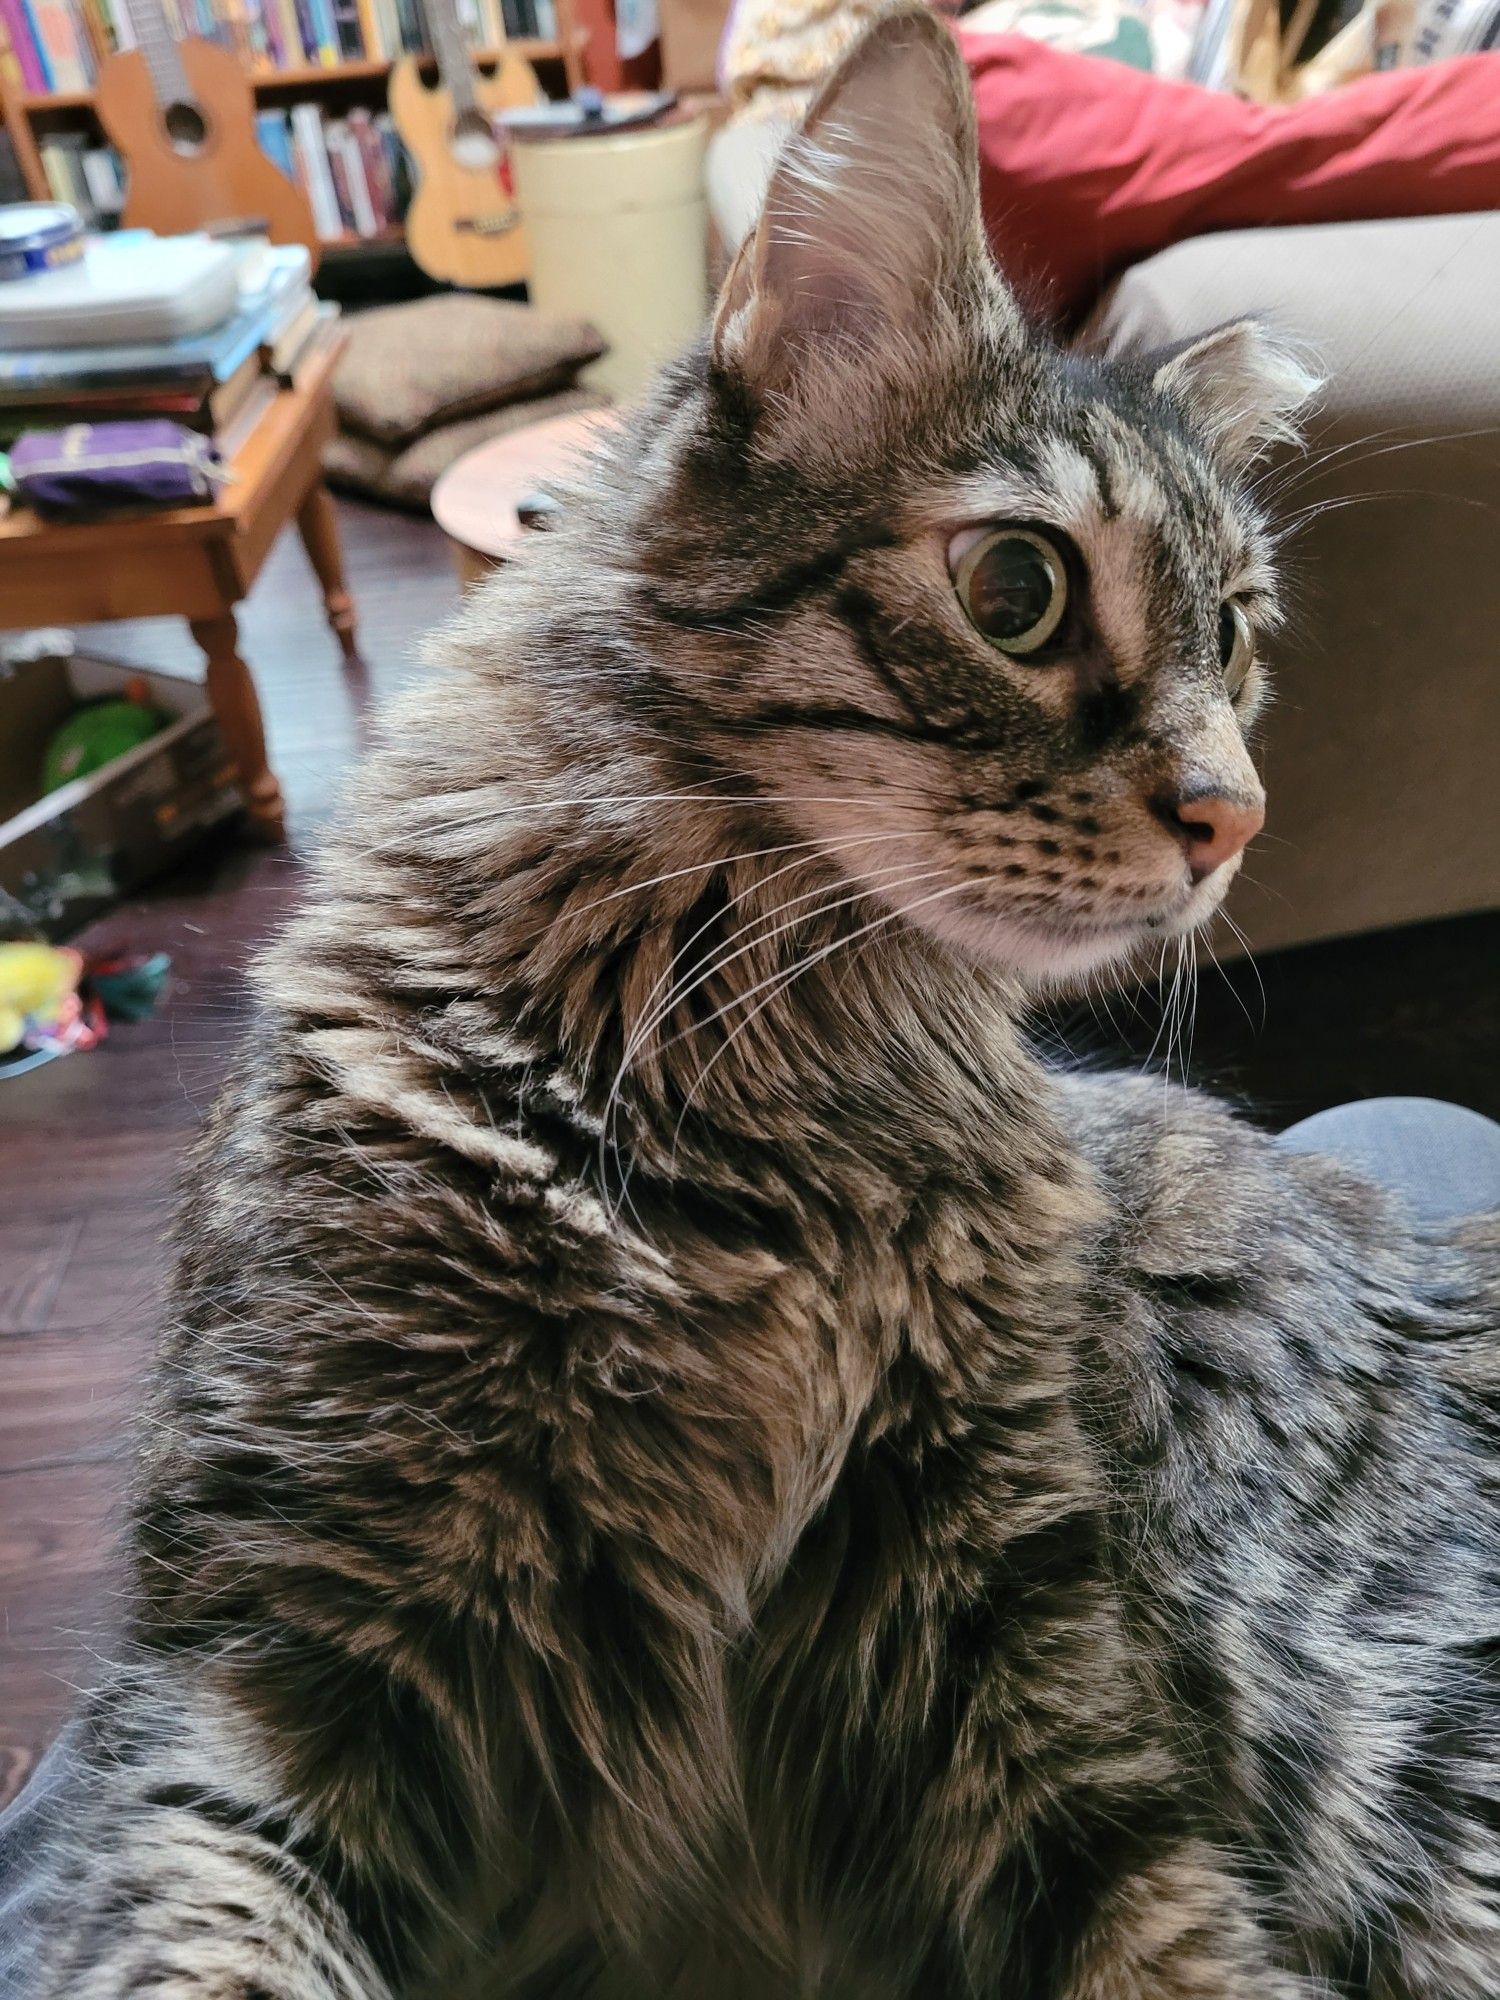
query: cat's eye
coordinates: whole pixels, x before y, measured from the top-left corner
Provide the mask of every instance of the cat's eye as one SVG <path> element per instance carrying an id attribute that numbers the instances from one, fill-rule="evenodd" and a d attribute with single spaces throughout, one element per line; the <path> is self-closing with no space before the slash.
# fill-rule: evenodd
<path id="1" fill-rule="evenodd" d="M 970 622 L 985 639 L 1008 654 L 1022 657 L 1040 650 L 1056 634 L 1067 605 L 1068 584 L 1066 566 L 1057 548 L 1042 535 L 1028 529 L 1008 527 L 981 532 L 975 540 L 959 536 L 950 551 L 956 592 Z"/>
<path id="2" fill-rule="evenodd" d="M 1236 698 L 1243 687 L 1253 664 L 1255 653 L 1255 632 L 1248 615 L 1240 604 L 1230 600 L 1221 607 L 1219 622 L 1219 646 L 1221 667 L 1226 687 L 1231 699 Z"/>

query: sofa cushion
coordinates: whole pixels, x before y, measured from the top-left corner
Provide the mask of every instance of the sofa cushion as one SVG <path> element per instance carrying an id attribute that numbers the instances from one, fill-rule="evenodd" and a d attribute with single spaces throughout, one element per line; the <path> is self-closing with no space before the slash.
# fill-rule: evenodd
<path id="1" fill-rule="evenodd" d="M 1018 35 L 984 36 L 959 31 L 973 83 L 979 128 L 981 193 L 987 228 L 1001 266 L 1031 303 L 1061 322 L 1073 322 L 1118 272 L 1174 242 L 1228 228 L 1479 212 L 1500 207 L 1500 54 L 1487 53 L 1372 76 L 1293 106 L 1267 106 L 1144 74 L 1123 64 L 1049 48 Z"/>

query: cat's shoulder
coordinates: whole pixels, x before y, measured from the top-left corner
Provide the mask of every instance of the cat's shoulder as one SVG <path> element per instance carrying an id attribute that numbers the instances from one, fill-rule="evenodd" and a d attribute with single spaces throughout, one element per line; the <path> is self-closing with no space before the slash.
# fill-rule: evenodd
<path id="1" fill-rule="evenodd" d="M 1300 1266 L 1308 1256 L 1343 1257 L 1353 1245 L 1390 1242 L 1397 1218 L 1388 1193 L 1337 1160 L 1293 1152 L 1239 1110 L 1207 1093 L 1173 1085 L 1156 1076 L 1082 1071 L 1057 1078 L 1059 1110 L 1065 1129 L 1100 1181 L 1110 1205 L 1114 1251 L 1144 1273 L 1225 1276 L 1288 1259 Z"/>

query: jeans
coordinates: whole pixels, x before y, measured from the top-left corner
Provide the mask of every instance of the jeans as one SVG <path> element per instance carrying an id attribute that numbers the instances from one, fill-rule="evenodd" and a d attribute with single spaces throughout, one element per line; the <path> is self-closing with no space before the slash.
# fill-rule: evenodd
<path id="1" fill-rule="evenodd" d="M 1442 1223 L 1500 1208 L 1500 1125 L 1469 1109 L 1431 1099 L 1394 1097 L 1357 1101 L 1317 1113 L 1288 1129 L 1280 1142 L 1295 1151 L 1335 1155 L 1373 1180 L 1400 1193 L 1417 1219 Z"/>

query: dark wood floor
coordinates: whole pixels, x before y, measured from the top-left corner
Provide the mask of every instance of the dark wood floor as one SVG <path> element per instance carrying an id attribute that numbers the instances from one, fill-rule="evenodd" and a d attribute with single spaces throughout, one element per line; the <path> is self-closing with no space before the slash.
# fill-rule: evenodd
<path id="1" fill-rule="evenodd" d="M 339 772 L 358 746 L 365 691 L 343 679 L 299 550 L 289 537 L 276 552 L 244 614 L 245 649 L 263 689 L 272 754 L 292 805 L 293 850 L 278 855 L 244 850 L 229 840 L 97 925 L 84 942 L 170 950 L 175 970 L 166 1004 L 151 1022 L 115 1032 L 103 1048 L 0 1085 L 0 1799 L 16 1788 L 108 1647 L 114 1536 L 128 1458 L 128 1428 L 163 1282 L 163 1239 L 180 1154 L 212 1097 L 243 1020 L 240 968 L 297 892 L 296 849 L 326 810 Z M 1349 1097 L 1391 1092 L 1448 1095 L 1499 1112 L 1493 989 L 1500 920 L 1484 917 L 1280 955 L 1251 971 L 1204 975 L 1191 1071 L 1235 1093 L 1275 1125 Z M 427 524 L 346 506 L 340 511 L 368 666 L 368 693 L 377 700 L 414 672 L 413 641 L 456 602 L 440 536 Z M 1082 1009 L 1054 1024 L 1076 1047 L 1143 1056 L 1160 1024 L 1160 1005 L 1149 995 L 1112 1007 L 1118 1028 Z M 94 635 L 95 643 L 144 662 L 192 658 L 190 641 L 173 625 L 154 622 Z"/>
<path id="2" fill-rule="evenodd" d="M 17 1787 L 108 1644 L 113 1539 L 128 1457 L 128 1420 L 151 1336 L 164 1266 L 163 1242 L 180 1156 L 216 1089 L 241 1022 L 241 967 L 297 891 L 296 854 L 329 806 L 339 773 L 357 749 L 367 708 L 415 671 L 414 643 L 458 602 L 444 541 L 433 525 L 357 506 L 339 508 L 367 672 L 361 682 L 345 678 L 296 537 L 283 537 L 242 614 L 243 649 L 261 687 L 272 760 L 287 792 L 293 843 L 274 855 L 225 839 L 175 876 L 91 927 L 81 944 L 169 950 L 175 965 L 166 1005 L 150 1023 L 115 1030 L 102 1048 L 0 1084 L 0 1800 Z M 99 650 L 144 663 L 195 663 L 193 643 L 176 621 L 143 621 L 86 634 Z"/>

